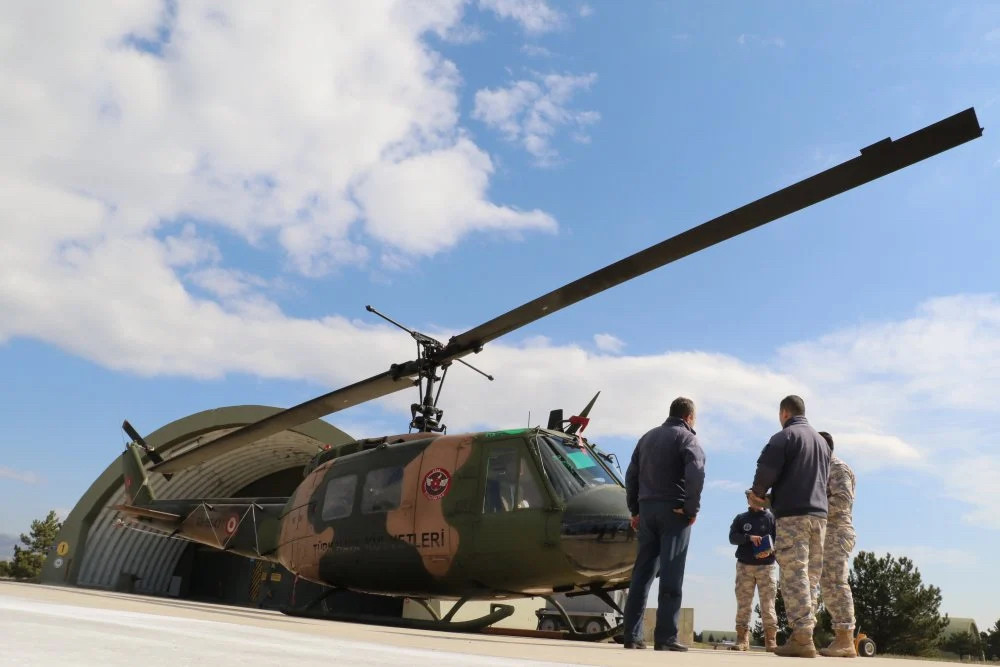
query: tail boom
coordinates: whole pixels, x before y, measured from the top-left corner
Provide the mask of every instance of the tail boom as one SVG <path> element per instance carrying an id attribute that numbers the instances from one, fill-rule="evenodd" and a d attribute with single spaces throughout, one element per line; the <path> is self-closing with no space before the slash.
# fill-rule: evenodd
<path id="1" fill-rule="evenodd" d="M 275 560 L 281 516 L 287 498 L 265 498 L 255 499 L 241 498 L 234 499 L 175 500 L 158 500 L 143 506 L 128 504 L 117 505 L 113 508 L 126 515 L 129 521 L 141 527 L 150 527 L 169 535 L 252 558 Z"/>
<path id="2" fill-rule="evenodd" d="M 288 499 L 284 497 L 196 499 L 157 499 L 151 487 L 147 472 L 144 468 L 140 446 L 132 442 L 122 454 L 125 502 L 113 507 L 127 516 L 128 521 L 141 527 L 153 528 L 170 536 L 191 541 L 252 558 L 274 559 L 280 528 L 280 519 Z"/>

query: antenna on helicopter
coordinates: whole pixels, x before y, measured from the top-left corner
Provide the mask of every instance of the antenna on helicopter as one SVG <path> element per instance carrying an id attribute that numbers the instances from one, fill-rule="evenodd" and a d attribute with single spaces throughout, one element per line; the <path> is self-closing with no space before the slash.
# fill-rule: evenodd
<path id="1" fill-rule="evenodd" d="M 418 391 L 421 403 L 411 403 L 411 421 L 409 427 L 411 431 L 426 432 L 447 432 L 447 427 L 440 421 L 443 415 L 443 409 L 436 407 L 451 361 L 439 362 L 435 361 L 445 346 L 441 342 L 423 333 L 410 329 L 377 310 L 370 305 L 365 305 L 366 310 L 378 316 L 397 327 L 407 332 L 417 342 Z M 494 377 L 459 358 L 453 360 L 475 371 L 493 382 Z M 435 381 L 439 384 L 436 394 L 432 391 Z M 443 369 L 440 377 L 436 374 L 439 367 Z"/>

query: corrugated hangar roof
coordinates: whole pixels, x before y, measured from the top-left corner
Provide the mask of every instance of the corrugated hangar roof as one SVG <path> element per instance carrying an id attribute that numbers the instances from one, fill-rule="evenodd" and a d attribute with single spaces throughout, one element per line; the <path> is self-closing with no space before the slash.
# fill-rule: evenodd
<path id="1" fill-rule="evenodd" d="M 122 572 L 139 577 L 136 587 L 137 592 L 166 594 L 178 560 L 190 542 L 116 525 L 120 513 L 111 508 L 124 498 L 124 484 L 120 461 L 117 456 L 74 508 L 61 529 L 57 544 L 66 543 L 64 558 L 47 558 L 42 580 L 47 583 L 67 583 L 90 587 L 113 588 Z M 232 496 L 250 484 L 273 473 L 304 466 L 322 445 L 338 445 L 354 439 L 322 420 L 316 420 L 251 444 L 174 475 L 170 482 L 155 473 L 149 476 L 152 489 L 158 498 L 215 498 Z M 210 441 L 242 426 L 275 413 L 280 409 L 266 406 L 235 406 L 198 413 L 171 423 L 144 438 L 159 453 L 174 454 Z"/>

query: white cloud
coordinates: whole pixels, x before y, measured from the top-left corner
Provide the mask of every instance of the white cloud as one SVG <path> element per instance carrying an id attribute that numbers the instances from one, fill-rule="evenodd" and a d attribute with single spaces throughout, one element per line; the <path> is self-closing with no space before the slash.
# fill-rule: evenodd
<path id="1" fill-rule="evenodd" d="M 995 441 L 991 444 L 988 439 L 981 449 L 966 456 L 956 457 L 943 465 L 944 492 L 950 497 L 961 501 L 974 508 L 962 517 L 969 524 L 996 529 L 1000 529 L 1000 518 L 996 510 L 1000 501 L 1000 487 L 997 483 L 1000 473 L 1000 452 Z"/>
<path id="2" fill-rule="evenodd" d="M 748 487 L 748 483 L 742 483 L 737 481 L 721 479 L 711 479 L 706 482 L 706 488 L 713 490 L 719 490 L 729 492 L 740 492 L 745 491 Z"/>
<path id="3" fill-rule="evenodd" d="M 402 232 L 403 223 L 420 231 L 407 240 L 409 252 L 429 255 L 455 244 L 462 235 L 477 229 L 490 229 L 511 232 L 530 229 L 554 231 L 557 225 L 552 217 L 536 209 L 526 213 L 494 205 L 484 199 L 488 178 L 494 169 L 489 157 L 468 140 L 462 139 L 455 145 L 446 149 L 425 153 L 391 164 L 380 165 L 363 178 L 355 190 L 358 198 L 367 211 L 369 231 L 378 239 L 390 243 Z M 397 196 L 398 192 L 407 192 L 411 195 L 405 199 Z"/>
<path id="4" fill-rule="evenodd" d="M 223 300 L 246 295 L 267 286 L 267 281 L 260 277 L 242 271 L 217 267 L 207 267 L 193 272 L 186 277 L 190 282 L 216 297 Z"/>
<path id="5" fill-rule="evenodd" d="M 732 559 L 734 555 L 735 551 L 735 546 L 720 544 L 712 548 L 712 553 L 717 556 L 722 557 L 728 559 Z"/>
<path id="6" fill-rule="evenodd" d="M 914 317 L 901 321 L 847 328 L 808 343 L 788 345 L 779 352 L 780 363 L 803 369 L 813 381 L 844 388 L 859 387 L 859 393 L 851 397 L 870 414 L 875 406 L 880 410 L 905 411 L 910 405 L 921 405 L 930 400 L 949 408 L 992 410 L 1000 388 L 1000 299 L 995 295 L 963 295 L 955 297 L 932 299 L 922 304 Z"/>
<path id="7" fill-rule="evenodd" d="M 592 16 L 595 12 L 594 8 L 590 5 L 585 3 L 581 5 L 578 11 L 581 17 L 587 17 Z"/>
<path id="8" fill-rule="evenodd" d="M 955 548 L 943 548 L 918 545 L 914 546 L 897 546 L 869 548 L 865 547 L 864 550 L 872 552 L 879 556 L 889 553 L 896 557 L 905 556 L 911 559 L 917 568 L 924 568 L 929 565 L 945 565 L 955 567 L 967 567 L 975 565 L 978 560 L 975 554 Z"/>
<path id="9" fill-rule="evenodd" d="M 424 254 L 445 249 L 478 229 L 530 230 L 555 228 L 550 215 L 495 204 L 486 199 L 492 161 L 466 138 L 458 124 L 458 70 L 422 40 L 427 33 L 446 35 L 461 28 L 462 2 L 334 4 L 272 11 L 268 3 L 247 1 L 235 11 L 215 2 L 182 3 L 168 13 L 158 0 L 92 9 L 73 2 L 13 7 L 4 18 L 10 28 L 0 63 L 0 144 L 0 174 L 5 184 L 0 210 L 0 242 L 19 247 L 11 272 L 45 270 L 70 240 L 85 254 L 114 239 L 128 236 L 140 240 L 162 231 L 167 221 L 188 221 L 176 235 L 165 237 L 168 266 L 187 267 L 218 261 L 219 253 L 204 233 L 209 224 L 226 228 L 259 247 L 279 246 L 300 273 L 320 276 L 342 265 L 367 262 L 373 242 L 398 252 Z M 389 219 L 375 197 L 390 176 L 396 188 L 392 198 L 404 206 L 411 201 L 429 216 L 444 213 L 446 230 L 432 248 L 411 232 L 426 222 L 405 215 Z M 430 185 L 457 197 L 458 205 L 434 205 L 426 200 Z M 405 177 L 415 164 L 430 170 L 421 178 Z"/>
<path id="10" fill-rule="evenodd" d="M 754 34 L 749 34 L 743 33 L 737 38 L 737 42 L 740 46 L 753 45 L 766 47 L 771 46 L 778 48 L 784 48 L 786 44 L 784 39 L 780 37 L 764 37 Z"/>
<path id="11" fill-rule="evenodd" d="M 540 33 L 549 32 L 557 29 L 564 24 L 564 15 L 549 6 L 545 0 L 479 0 L 479 6 L 495 13 L 499 18 L 510 19 L 518 22 L 527 33 Z"/>
<path id="12" fill-rule="evenodd" d="M 28 471 L 21 471 L 0 465 L 0 479 L 8 479 L 28 484 L 39 484 L 42 480 L 36 473 Z"/>
<path id="13" fill-rule="evenodd" d="M 275 346 L 279 335 L 307 350 L 330 344 L 349 350 L 362 330 L 339 318 L 313 321 L 289 318 L 258 293 L 269 284 L 259 277 L 224 265 L 211 231 L 222 227 L 261 249 L 280 247 L 296 271 L 312 276 L 367 261 L 373 246 L 382 245 L 378 256 L 400 260 L 436 253 L 480 229 L 509 236 L 533 230 L 555 231 L 556 221 L 545 212 L 498 205 L 487 199 L 493 163 L 458 127 L 458 70 L 421 40 L 428 31 L 443 35 L 460 24 L 461 2 L 370 4 L 350 8 L 337 4 L 272 12 L 264 2 L 245 2 L 233 13 L 213 3 L 184 3 L 165 16 L 158 1 L 85 9 L 70 1 L 57 8 L 20 5 L 4 17 L 11 29 L 0 59 L 0 145 L 0 176 L 4 183 L 0 206 L 0 342 L 15 336 L 35 337 L 112 368 L 142 373 L 209 377 L 244 371 L 272 377 L 308 377 L 325 382 L 347 378 L 305 358 L 293 360 Z M 389 351 L 410 354 L 389 342 L 349 371 L 381 370 Z M 248 359 L 239 360 L 233 340 L 247 343 Z M 189 292 L 185 284 L 204 290 L 208 299 Z M 161 29 L 170 39 L 157 43 Z"/>
<path id="14" fill-rule="evenodd" d="M 589 89 L 596 80 L 596 73 L 583 75 L 536 75 L 534 80 L 518 80 L 503 88 L 478 90 L 476 94 L 473 117 L 502 132 L 508 141 L 520 143 L 542 165 L 552 165 L 559 154 L 551 144 L 559 128 L 569 128 L 573 139 L 580 142 L 589 142 L 586 128 L 601 119 L 597 111 L 574 111 L 568 105 L 576 92 Z"/>
<path id="15" fill-rule="evenodd" d="M 521 48 L 522 53 L 531 57 L 542 57 L 547 58 L 553 55 L 549 49 L 535 44 L 524 44 Z"/>
<path id="16" fill-rule="evenodd" d="M 184 267 L 215 262 L 221 259 L 221 254 L 217 247 L 212 242 L 197 235 L 195 225 L 189 223 L 185 225 L 179 235 L 167 236 L 164 240 L 166 255 L 165 260 L 168 265 L 175 267 Z"/>
<path id="17" fill-rule="evenodd" d="M 621 352 L 625 346 L 625 342 L 611 334 L 602 333 L 594 335 L 594 341 L 597 348 L 601 351 L 616 354 Z"/>

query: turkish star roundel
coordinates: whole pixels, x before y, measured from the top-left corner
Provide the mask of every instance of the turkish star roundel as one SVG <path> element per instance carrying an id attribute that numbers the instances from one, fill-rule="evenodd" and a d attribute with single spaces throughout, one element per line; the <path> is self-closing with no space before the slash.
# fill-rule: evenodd
<path id="1" fill-rule="evenodd" d="M 422 489 L 425 496 L 429 499 L 434 500 L 438 500 L 444 497 L 449 489 L 451 477 L 448 471 L 442 468 L 434 468 L 427 473 L 423 480 Z"/>

